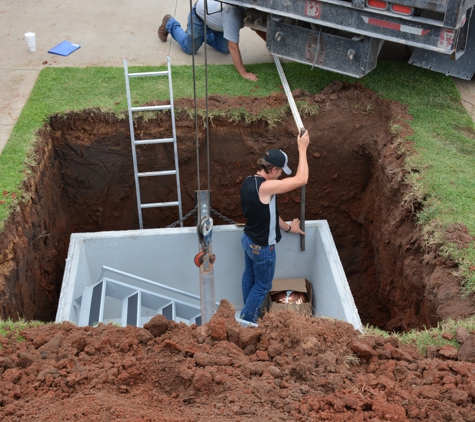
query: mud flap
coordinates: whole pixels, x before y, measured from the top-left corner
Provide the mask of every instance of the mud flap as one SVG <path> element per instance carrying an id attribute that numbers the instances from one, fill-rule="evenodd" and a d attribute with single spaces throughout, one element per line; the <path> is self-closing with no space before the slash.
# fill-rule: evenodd
<path id="1" fill-rule="evenodd" d="M 420 67 L 462 79 L 471 80 L 475 72 L 475 14 L 472 9 L 471 17 L 467 21 L 465 27 L 461 30 L 457 44 L 457 50 L 452 56 L 418 48 L 415 48 L 411 57 L 409 63 Z M 441 39 L 445 38 L 444 34 L 446 30 L 441 28 Z"/>

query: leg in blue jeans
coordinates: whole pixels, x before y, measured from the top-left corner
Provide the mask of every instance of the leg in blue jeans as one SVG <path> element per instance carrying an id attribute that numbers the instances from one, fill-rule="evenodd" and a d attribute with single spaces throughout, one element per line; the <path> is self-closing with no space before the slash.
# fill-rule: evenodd
<path id="1" fill-rule="evenodd" d="M 169 19 L 166 25 L 166 30 L 170 33 L 172 37 L 181 47 L 185 53 L 191 55 L 193 50 L 193 38 L 194 40 L 194 53 L 196 53 L 204 42 L 204 23 L 196 14 L 194 7 L 192 11 L 188 16 L 188 23 L 186 33 L 182 28 L 179 22 L 174 19 L 173 17 Z M 207 44 L 219 51 L 223 53 L 229 53 L 228 42 L 224 37 L 222 32 L 217 31 L 207 28 Z M 192 34 L 192 26 L 193 24 L 193 37 Z"/>
<path id="2" fill-rule="evenodd" d="M 209 45 L 218 51 L 222 53 L 227 54 L 229 53 L 228 40 L 225 39 L 224 36 L 223 32 L 215 31 L 211 29 L 208 26 L 207 31 L 207 44 Z"/>
<path id="3" fill-rule="evenodd" d="M 194 49 L 194 53 L 196 53 L 204 41 L 204 23 L 195 15 L 194 10 L 188 16 L 188 24 L 186 32 L 182 29 L 180 23 L 173 18 L 169 19 L 166 25 L 166 29 L 180 46 L 185 53 L 191 55 L 192 53 L 193 41 L 191 27 L 193 24 Z"/>
<path id="4" fill-rule="evenodd" d="M 244 232 L 242 238 L 242 243 L 245 253 L 245 268 L 242 279 L 242 288 L 244 304 L 244 308 L 241 312 L 241 318 L 252 322 L 256 322 L 260 315 L 260 307 L 264 299 L 271 288 L 275 270 L 276 255 L 275 250 L 275 245 L 256 248 L 252 241 Z"/>
<path id="5" fill-rule="evenodd" d="M 242 241 L 243 246 L 244 250 L 245 266 L 244 272 L 242 278 L 242 289 L 243 301 L 245 305 L 249 295 L 249 294 L 254 284 L 254 267 L 253 262 L 246 252 L 246 248 L 244 245 L 245 240 L 243 238 Z"/>

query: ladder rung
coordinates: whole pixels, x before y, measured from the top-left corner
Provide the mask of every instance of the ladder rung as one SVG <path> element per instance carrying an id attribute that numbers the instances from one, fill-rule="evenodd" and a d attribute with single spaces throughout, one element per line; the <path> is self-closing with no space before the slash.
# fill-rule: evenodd
<path id="1" fill-rule="evenodd" d="M 140 177 L 159 176 L 174 175 L 176 174 L 176 170 L 169 170 L 167 171 L 163 171 L 147 172 L 143 172 L 136 174 Z"/>
<path id="2" fill-rule="evenodd" d="M 175 201 L 171 202 L 155 203 L 141 204 L 141 208 L 148 208 L 161 207 L 174 206 L 178 206 L 179 204 L 179 202 L 178 201 Z"/>
<path id="3" fill-rule="evenodd" d="M 136 141 L 134 142 L 136 146 L 137 145 L 158 144 L 161 143 L 169 143 L 174 141 L 174 138 L 164 138 L 162 139 L 143 140 Z"/>
<path id="4" fill-rule="evenodd" d="M 133 112 L 144 111 L 149 111 L 164 110 L 171 109 L 171 105 L 163 105 L 161 106 L 153 106 L 135 107 L 131 107 L 131 111 Z"/>
<path id="5" fill-rule="evenodd" d="M 159 76 L 168 75 L 168 71 L 159 71 L 155 72 L 146 72 L 132 73 L 128 73 L 128 77 L 140 77 L 155 76 Z"/>

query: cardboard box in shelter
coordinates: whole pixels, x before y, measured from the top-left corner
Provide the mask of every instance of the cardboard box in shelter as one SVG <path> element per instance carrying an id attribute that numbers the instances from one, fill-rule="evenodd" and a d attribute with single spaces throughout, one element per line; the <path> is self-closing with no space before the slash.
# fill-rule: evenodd
<path id="1" fill-rule="evenodd" d="M 273 313 L 284 310 L 288 310 L 308 316 L 313 316 L 313 290 L 311 282 L 304 278 L 282 278 L 280 279 L 274 279 L 272 285 L 270 292 L 266 297 L 265 306 L 269 313 Z M 305 293 L 307 299 L 307 303 L 298 304 L 296 303 L 276 303 L 271 301 L 270 295 L 277 292 L 286 291 L 288 290 Z"/>

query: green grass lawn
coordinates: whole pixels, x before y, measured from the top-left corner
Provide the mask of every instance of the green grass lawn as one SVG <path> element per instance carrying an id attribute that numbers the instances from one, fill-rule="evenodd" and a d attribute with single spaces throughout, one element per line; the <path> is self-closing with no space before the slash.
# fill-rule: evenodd
<path id="1" fill-rule="evenodd" d="M 408 180 L 425 206 L 418 216 L 429 242 L 439 242 L 446 226 L 455 223 L 463 223 L 475 235 L 475 129 L 473 121 L 460 104 L 460 96 L 451 78 L 397 61 L 380 62 L 377 69 L 358 81 L 385 98 L 406 104 L 413 118 L 410 122 L 413 132 L 412 138 L 418 153 L 409 159 L 407 165 L 420 171 L 410 175 Z M 49 115 L 88 108 L 99 108 L 125 117 L 127 112 L 124 72 L 122 68 L 97 67 L 93 68 L 49 68 L 43 69 L 13 131 L 9 141 L 0 156 L 0 192 L 4 193 L 0 200 L 0 230 L 17 202 L 26 199 L 20 189 L 28 162 L 33 162 L 32 147 L 35 140 L 35 132 L 47 122 Z M 196 67 L 196 87 L 193 83 L 193 68 L 189 66 L 173 66 L 172 71 L 174 98 L 193 97 L 195 88 L 198 97 L 204 97 L 206 85 L 209 95 L 220 94 L 251 96 L 265 96 L 282 91 L 280 79 L 273 63 L 247 65 L 248 70 L 258 74 L 259 82 L 251 82 L 239 77 L 232 65 L 209 65 L 205 74 L 205 67 Z M 292 90 L 297 88 L 316 93 L 336 79 L 356 83 L 355 79 L 297 63 L 285 63 L 283 67 Z M 140 86 L 131 81 L 132 100 L 138 104 L 143 104 L 159 98 L 168 98 L 168 79 L 164 78 L 141 78 Z M 472 241 L 471 247 L 461 250 L 450 244 L 445 244 L 442 252 L 451 256 L 459 263 L 467 291 L 475 291 L 475 247 Z M 130 67 L 128 72 L 144 72 L 158 69 L 149 67 Z"/>

